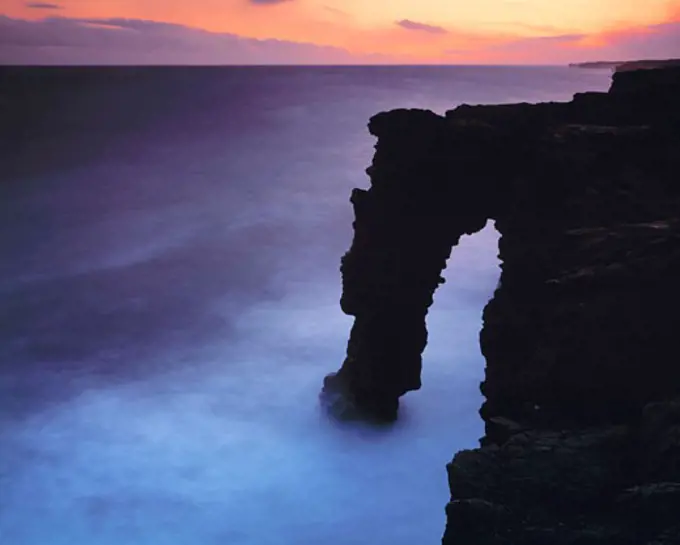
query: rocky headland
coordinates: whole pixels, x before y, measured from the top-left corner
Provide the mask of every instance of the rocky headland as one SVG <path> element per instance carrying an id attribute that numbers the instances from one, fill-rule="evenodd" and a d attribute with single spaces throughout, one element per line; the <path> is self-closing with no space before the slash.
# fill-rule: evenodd
<path id="1" fill-rule="evenodd" d="M 680 59 L 665 59 L 661 60 L 645 60 L 623 61 L 601 61 L 574 63 L 568 65 L 576 68 L 597 69 L 611 69 L 618 72 L 645 69 L 650 69 L 667 68 L 676 66 L 680 66 Z"/>
<path id="2" fill-rule="evenodd" d="M 323 397 L 333 411 L 384 420 L 397 418 L 399 396 L 420 388 L 421 356 L 427 342 L 426 316 L 447 261 L 461 237 L 479 231 L 491 218 L 500 234 L 499 251 L 502 272 L 499 287 L 484 310 L 480 342 L 486 365 L 481 413 L 486 429 L 478 449 L 459 452 L 448 466 L 451 500 L 446 507 L 448 521 L 443 540 L 445 545 L 680 545 L 680 364 L 678 360 L 680 285 L 680 67 L 614 73 L 609 93 L 581 93 L 568 103 L 461 106 L 441 116 L 422 110 L 396 110 L 374 116 L 368 130 L 378 138 L 367 190 L 354 189 L 351 198 L 355 213 L 353 245 L 342 259 L 342 310 L 355 318 L 342 368 L 325 380 Z"/>

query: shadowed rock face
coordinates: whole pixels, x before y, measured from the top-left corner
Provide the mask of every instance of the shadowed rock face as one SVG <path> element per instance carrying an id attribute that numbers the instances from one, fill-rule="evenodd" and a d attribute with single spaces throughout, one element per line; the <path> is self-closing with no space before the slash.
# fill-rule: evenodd
<path id="1" fill-rule="evenodd" d="M 487 364 L 482 390 L 486 400 L 480 412 L 487 430 L 480 449 L 458 453 L 448 468 L 452 498 L 447 508 L 446 544 L 680 544 L 680 365 L 676 364 L 677 314 L 680 301 L 680 129 L 680 68 L 615 73 L 610 93 L 581 93 L 568 103 L 462 106 L 441 117 L 427 111 L 401 110 L 375 115 L 368 128 L 378 138 L 369 191 L 353 190 L 355 238 L 342 262 L 342 310 L 355 317 L 345 361 L 338 373 L 326 378 L 322 397 L 335 412 L 387 420 L 396 418 L 399 396 L 420 387 L 421 355 L 427 342 L 425 318 L 449 256 L 462 235 L 477 232 L 492 218 L 500 235 L 501 283 L 485 311 L 480 341 Z"/>

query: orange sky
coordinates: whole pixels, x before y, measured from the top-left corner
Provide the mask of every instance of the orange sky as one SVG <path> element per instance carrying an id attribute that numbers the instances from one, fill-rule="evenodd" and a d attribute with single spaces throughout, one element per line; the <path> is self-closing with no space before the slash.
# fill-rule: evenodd
<path id="1" fill-rule="evenodd" d="M 84 18 L 91 19 L 118 17 L 175 23 L 216 32 L 226 32 L 259 39 L 270 38 L 340 47 L 358 55 L 375 54 L 391 55 L 406 62 L 539 62 L 561 54 L 576 60 L 588 57 L 587 53 L 594 48 L 605 46 L 613 37 L 644 32 L 644 26 L 680 20 L 680 0 L 284 0 L 271 4 L 272 0 L 46 0 L 59 5 L 60 9 L 32 8 L 20 0 L 0 0 L 0 12 L 10 17 L 33 20 L 48 17 Z M 405 28 L 396 23 L 406 19 Z"/>

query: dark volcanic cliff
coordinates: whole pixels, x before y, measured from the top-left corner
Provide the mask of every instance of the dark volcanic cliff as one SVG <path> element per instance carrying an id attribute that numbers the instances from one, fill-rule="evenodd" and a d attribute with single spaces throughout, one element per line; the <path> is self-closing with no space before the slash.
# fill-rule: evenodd
<path id="1" fill-rule="evenodd" d="M 463 234 L 475 233 L 491 218 L 500 234 L 501 283 L 485 311 L 480 341 L 487 364 L 482 390 L 486 400 L 480 412 L 487 428 L 479 449 L 458 453 L 448 468 L 451 493 L 444 544 L 479 545 L 572 544 L 663 545 L 680 543 L 680 371 L 676 314 L 680 297 L 680 68 L 615 73 L 609 93 L 582 93 L 568 103 L 462 106 L 441 117 L 427 111 L 401 110 L 375 115 L 368 128 L 378 139 L 367 191 L 355 189 L 351 198 L 356 214 L 354 242 L 342 261 L 343 289 L 342 310 L 355 318 L 343 367 L 325 380 L 325 399 L 336 409 L 387 419 L 396 418 L 399 396 L 420 387 L 421 355 L 427 341 L 425 318 L 447 259 Z"/>

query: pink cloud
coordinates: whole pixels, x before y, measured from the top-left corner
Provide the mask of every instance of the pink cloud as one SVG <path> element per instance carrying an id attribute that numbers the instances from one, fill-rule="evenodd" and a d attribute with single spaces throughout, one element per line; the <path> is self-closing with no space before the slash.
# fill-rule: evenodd
<path id="1" fill-rule="evenodd" d="M 657 58 L 680 57 L 680 21 L 674 21 L 610 34 L 602 36 L 606 43 L 605 49 L 617 54 L 622 58 Z"/>
<path id="2" fill-rule="evenodd" d="M 32 2 L 24 4 L 27 7 L 33 9 L 57 10 L 64 9 L 60 5 L 52 3 L 47 3 Z"/>
<path id="3" fill-rule="evenodd" d="M 395 23 L 402 28 L 409 30 L 418 31 L 434 34 L 445 34 L 449 32 L 444 28 L 439 26 L 422 23 L 404 19 Z"/>
<path id="4" fill-rule="evenodd" d="M 279 4 L 291 1 L 292 0 L 250 0 L 248 1 L 252 4 L 259 5 L 270 5 Z"/>
<path id="5" fill-rule="evenodd" d="M 601 60 L 617 60 L 656 59 L 680 57 L 680 22 L 671 22 L 627 30 L 605 33 L 597 35 L 573 34 L 523 38 L 507 40 L 467 50 L 456 49 L 447 51 L 448 56 L 458 59 L 464 58 L 465 54 L 482 56 L 488 62 L 564 64 L 574 62 Z"/>
<path id="6" fill-rule="evenodd" d="M 380 62 L 379 58 L 358 57 L 340 48 L 280 40 L 259 40 L 226 33 L 215 33 L 180 25 L 135 19 L 77 19 L 54 17 L 36 21 L 31 21 L 0 16 L 0 64 L 254 64 L 353 64 L 372 61 Z"/>

